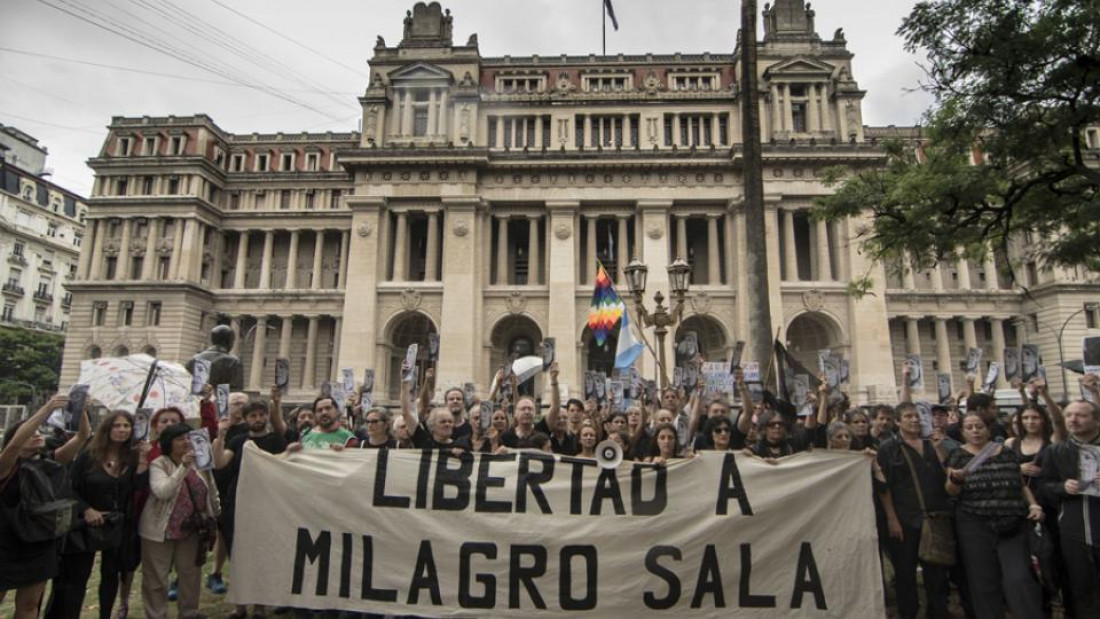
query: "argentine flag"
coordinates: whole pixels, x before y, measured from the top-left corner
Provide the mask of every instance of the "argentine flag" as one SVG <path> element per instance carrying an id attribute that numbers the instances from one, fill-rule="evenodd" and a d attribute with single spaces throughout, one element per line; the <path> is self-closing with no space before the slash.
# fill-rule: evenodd
<path id="1" fill-rule="evenodd" d="M 631 367 L 644 350 L 644 345 L 635 336 L 633 331 L 630 326 L 629 317 L 629 312 L 624 309 L 620 323 L 620 329 L 618 337 L 616 354 L 614 366 L 617 369 L 623 369 Z"/>

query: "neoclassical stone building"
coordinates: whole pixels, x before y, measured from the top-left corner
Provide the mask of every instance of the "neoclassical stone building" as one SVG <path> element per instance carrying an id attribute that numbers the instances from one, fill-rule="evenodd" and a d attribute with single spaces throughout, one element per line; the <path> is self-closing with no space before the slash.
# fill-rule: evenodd
<path id="1" fill-rule="evenodd" d="M 450 13 L 419 2 L 405 19 L 404 38 L 395 47 L 378 38 L 362 103 L 361 133 L 234 135 L 221 130 L 210 117 L 114 118 L 102 151 L 90 162 L 97 174 L 78 279 L 71 283 L 73 310 L 62 381 L 73 381 L 83 358 L 144 350 L 180 362 L 202 348 L 208 328 L 219 321 L 234 325 L 249 387 L 259 391 L 272 382 L 276 356 L 292 359 L 291 400 L 306 400 L 344 367 L 377 370 L 377 400 L 396 396 L 403 350 L 434 331 L 440 334 L 439 386 L 473 380 L 483 388 L 509 352 L 529 350 L 546 336 L 556 337 L 563 379 L 575 392 L 585 369 L 609 369 L 615 346 L 596 347 L 585 326 L 597 258 L 627 292 L 622 269 L 634 257 L 650 266 L 648 298 L 659 289 L 668 297 L 667 265 L 678 256 L 692 264 L 692 289 L 678 331 L 696 330 L 709 359 L 727 358 L 736 340 L 747 339 L 740 105 L 761 106 L 772 318 L 794 352 L 813 368 L 818 348 L 839 349 L 851 360 L 852 392 L 857 401 L 895 401 L 898 358 L 922 351 L 927 372 L 951 367 L 958 385 L 966 345 L 981 345 L 994 360 L 1004 346 L 1037 341 L 1050 366 L 1058 360 L 1056 330 L 1068 317 L 1067 350 L 1099 317 L 1083 305 L 1100 297 L 1081 275 L 1026 265 L 1030 298 L 1009 287 L 993 265 L 1016 256 L 993 256 L 976 264 L 964 260 L 898 281 L 860 254 L 854 240 L 862 221 L 827 224 L 807 217 L 814 198 L 828 191 L 818 177 L 830 165 L 878 165 L 884 160 L 875 142 L 891 134 L 919 142 L 916 130 L 863 126 L 862 98 L 842 31 L 822 40 L 801 1 L 780 0 L 763 14 L 765 35 L 759 47 L 760 93 L 739 91 L 737 54 L 482 57 L 475 34 L 456 45 Z M 877 283 L 873 293 L 857 301 L 844 292 L 849 279 L 869 273 Z M 132 302 L 130 322 L 122 325 L 119 307 Z M 654 375 L 648 354 L 642 369 Z"/>

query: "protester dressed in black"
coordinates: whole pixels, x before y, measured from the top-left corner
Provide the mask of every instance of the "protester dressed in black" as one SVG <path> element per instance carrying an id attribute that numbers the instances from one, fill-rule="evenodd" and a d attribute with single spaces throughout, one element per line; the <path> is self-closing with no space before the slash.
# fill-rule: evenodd
<path id="1" fill-rule="evenodd" d="M 133 443 L 133 417 L 128 413 L 120 411 L 104 417 L 87 449 L 80 453 L 71 467 L 71 481 L 80 523 L 67 537 L 62 549 L 62 559 L 57 576 L 54 580 L 45 616 L 51 619 L 61 619 L 80 616 L 88 581 L 98 552 L 100 553 L 99 616 L 103 619 L 110 619 L 122 574 L 135 570 L 140 560 L 140 548 L 137 536 L 137 516 L 134 505 L 137 491 L 148 487 L 148 463 L 146 456 L 152 448 L 148 442 Z"/>

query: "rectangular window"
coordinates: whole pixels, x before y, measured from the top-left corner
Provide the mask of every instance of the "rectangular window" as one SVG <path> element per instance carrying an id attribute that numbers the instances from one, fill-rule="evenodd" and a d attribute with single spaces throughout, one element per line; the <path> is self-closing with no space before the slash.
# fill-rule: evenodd
<path id="1" fill-rule="evenodd" d="M 162 306 L 161 302 L 150 302 L 148 306 L 147 322 L 147 326 L 159 326 L 161 317 L 161 312 Z"/>
<path id="2" fill-rule="evenodd" d="M 53 223 L 49 223 L 47 229 L 47 237 L 57 237 L 58 228 L 57 224 Z"/>
<path id="3" fill-rule="evenodd" d="M 73 245 L 78 248 L 82 246 L 83 236 L 80 234 L 74 234 L 73 241 Z"/>
<path id="4" fill-rule="evenodd" d="M 319 156 L 316 152 L 307 154 L 306 165 L 307 171 L 318 171 L 319 167 Z"/>
<path id="5" fill-rule="evenodd" d="M 428 127 L 428 109 L 423 107 L 416 107 L 413 111 L 413 136 L 426 136 Z"/>
<path id="6" fill-rule="evenodd" d="M 106 271 L 105 278 L 108 280 L 114 280 L 117 272 L 117 267 L 118 257 L 108 257 L 105 262 L 106 267 Z"/>
<path id="7" fill-rule="evenodd" d="M 118 146 L 116 156 L 130 156 L 131 139 L 127 137 L 120 137 L 118 140 Z"/>
<path id="8" fill-rule="evenodd" d="M 1091 308 L 1091 304 L 1085 306 L 1085 310 L 1086 328 L 1093 329 L 1097 328 L 1095 311 Z"/>
<path id="9" fill-rule="evenodd" d="M 12 322 L 14 319 L 14 312 L 15 306 L 10 303 L 5 303 L 3 310 L 2 316 L 0 318 L 5 322 Z"/>
<path id="10" fill-rule="evenodd" d="M 134 305 L 135 304 L 131 301 L 120 302 L 119 326 L 132 326 L 133 321 Z"/>
<path id="11" fill-rule="evenodd" d="M 158 261 L 158 277 L 163 280 L 168 278 L 169 272 L 170 258 L 166 256 L 164 257 L 160 257 Z"/>
<path id="12" fill-rule="evenodd" d="M 134 275 L 131 276 L 136 279 L 139 278 L 143 268 L 143 257 L 138 256 L 134 256 L 132 259 L 131 268 L 130 272 Z"/>
<path id="13" fill-rule="evenodd" d="M 267 172 L 269 168 L 269 154 L 258 154 L 256 157 L 256 162 L 255 171 L 260 172 Z"/>
<path id="14" fill-rule="evenodd" d="M 281 171 L 294 171 L 294 153 L 283 153 L 281 156 Z"/>
<path id="15" fill-rule="evenodd" d="M 291 190 L 281 190 L 280 195 L 280 209 L 285 210 L 290 209 L 291 194 Z"/>
<path id="16" fill-rule="evenodd" d="M 122 196 L 126 196 L 128 189 L 128 178 L 121 177 L 116 179 L 116 188 L 115 195 Z"/>
<path id="17" fill-rule="evenodd" d="M 305 201 L 304 208 L 309 209 L 315 209 L 315 192 L 312 190 L 308 190 L 305 195 Z"/>
<path id="18" fill-rule="evenodd" d="M 244 172 L 245 155 L 243 154 L 234 154 L 231 159 L 230 172 Z"/>
<path id="19" fill-rule="evenodd" d="M 154 192 L 154 177 L 150 176 L 144 176 L 142 182 L 142 195 L 152 195 Z"/>
<path id="20" fill-rule="evenodd" d="M 92 310 L 92 326 L 104 326 L 108 304 L 104 301 L 98 301 L 93 303 Z"/>
<path id="21" fill-rule="evenodd" d="M 174 136 L 171 138 L 170 149 L 170 155 L 183 155 L 183 147 L 184 141 L 182 136 Z"/>
<path id="22" fill-rule="evenodd" d="M 167 193 L 170 195 L 178 195 L 180 192 L 180 179 L 177 177 L 170 177 L 168 180 L 168 189 Z"/>
<path id="23" fill-rule="evenodd" d="M 150 137 L 145 137 L 143 141 L 143 155 L 152 156 L 157 154 L 157 139 L 154 135 Z"/>
<path id="24" fill-rule="evenodd" d="M 793 102 L 791 104 L 793 131 L 799 133 L 805 133 L 807 130 L 807 121 L 806 104 L 801 102 Z M 793 94 L 794 86 L 792 88 L 792 96 Z"/>
<path id="25" fill-rule="evenodd" d="M 229 206 L 230 210 L 239 210 L 240 206 L 240 192 L 231 192 Z"/>
<path id="26" fill-rule="evenodd" d="M 13 245 L 12 254 L 15 256 L 20 256 L 20 257 L 24 256 L 25 244 L 21 242 L 18 242 Z"/>
<path id="27" fill-rule="evenodd" d="M 340 207 L 342 195 L 342 190 L 335 189 L 331 191 L 330 204 L 330 209 L 336 209 Z"/>

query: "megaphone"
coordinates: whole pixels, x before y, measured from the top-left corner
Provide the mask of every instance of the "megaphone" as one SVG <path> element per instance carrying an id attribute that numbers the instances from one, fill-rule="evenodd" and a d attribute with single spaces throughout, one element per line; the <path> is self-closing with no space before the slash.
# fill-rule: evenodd
<path id="1" fill-rule="evenodd" d="M 623 450 L 620 444 L 614 440 L 608 439 L 598 444 L 595 449 L 595 454 L 598 465 L 605 469 L 615 469 L 622 463 L 624 455 Z"/>

